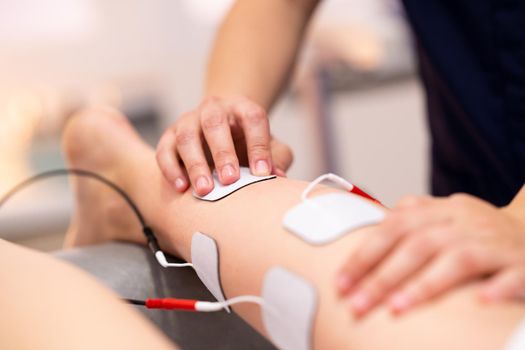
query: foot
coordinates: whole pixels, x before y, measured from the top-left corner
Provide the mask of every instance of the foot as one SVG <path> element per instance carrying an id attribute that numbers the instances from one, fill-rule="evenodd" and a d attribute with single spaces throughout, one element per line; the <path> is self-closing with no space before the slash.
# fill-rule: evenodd
<path id="1" fill-rule="evenodd" d="M 118 166 L 132 153 L 128 146 L 134 145 L 141 140 L 125 117 L 116 111 L 108 108 L 90 108 L 74 115 L 68 123 L 63 134 L 63 150 L 67 159 L 68 167 L 92 171 L 114 182 L 119 186 L 123 186 L 123 177 L 119 175 Z M 112 189 L 93 179 L 72 176 L 71 182 L 75 197 L 76 208 L 70 227 L 66 236 L 64 246 L 70 247 L 95 244 L 111 240 L 123 240 L 135 242 L 144 242 L 140 225 L 134 214 L 125 201 Z"/>

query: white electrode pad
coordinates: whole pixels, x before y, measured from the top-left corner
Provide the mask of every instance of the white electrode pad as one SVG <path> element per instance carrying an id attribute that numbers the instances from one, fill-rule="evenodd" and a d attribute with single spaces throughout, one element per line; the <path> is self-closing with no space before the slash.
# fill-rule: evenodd
<path id="1" fill-rule="evenodd" d="M 204 196 L 200 196 L 193 192 L 193 196 L 202 200 L 211 201 L 216 201 L 223 198 L 240 189 L 251 184 L 275 178 L 277 177 L 275 175 L 263 176 L 256 176 L 251 174 L 249 168 L 245 167 L 240 167 L 240 178 L 235 183 L 228 185 L 222 185 L 219 180 L 217 172 L 213 171 L 212 177 L 214 182 L 214 187 L 211 192 Z"/>
<path id="2" fill-rule="evenodd" d="M 191 251 L 191 257 L 193 266 L 199 278 L 212 294 L 219 302 L 225 302 L 225 297 L 222 290 L 219 274 L 219 258 L 218 249 L 215 240 L 199 232 L 195 232 L 192 238 Z M 226 305 L 227 312 L 230 312 L 230 308 Z"/>
<path id="3" fill-rule="evenodd" d="M 284 217 L 283 224 L 285 228 L 307 242 L 316 245 L 325 244 L 334 241 L 346 233 L 356 229 L 360 227 L 380 222 L 384 217 L 383 211 L 370 202 L 356 195 L 348 193 L 332 193 L 304 199 L 301 203 L 289 210 Z"/>
<path id="4" fill-rule="evenodd" d="M 315 288 L 308 282 L 298 276 L 283 268 L 279 267 L 275 267 L 266 274 L 263 287 L 262 296 L 264 303 L 262 310 L 263 322 L 268 335 L 276 347 L 282 350 L 308 350 L 312 348 L 313 330 L 314 321 L 317 305 L 317 294 Z"/>
<path id="5" fill-rule="evenodd" d="M 517 327 L 515 331 L 507 342 L 507 343 L 504 349 L 507 350 L 521 350 L 525 349 L 525 321 L 521 321 L 521 322 Z"/>

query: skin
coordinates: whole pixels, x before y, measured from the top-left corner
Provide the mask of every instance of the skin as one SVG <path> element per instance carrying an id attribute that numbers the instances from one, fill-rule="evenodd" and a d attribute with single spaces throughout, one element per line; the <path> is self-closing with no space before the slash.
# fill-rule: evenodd
<path id="1" fill-rule="evenodd" d="M 288 232 L 282 227 L 282 218 L 289 208 L 299 203 L 301 193 L 308 183 L 302 181 L 280 178 L 251 185 L 217 202 L 207 202 L 196 199 L 188 192 L 180 195 L 165 179 L 156 165 L 153 150 L 140 139 L 123 117 L 116 112 L 104 109 L 95 109 L 84 112 L 69 123 L 64 142 L 70 166 L 94 171 L 113 180 L 131 195 L 156 233 L 163 249 L 186 260 L 190 259 L 191 237 L 197 230 L 214 238 L 219 247 L 221 281 L 226 297 L 241 295 L 260 295 L 265 273 L 274 266 L 281 266 L 309 281 L 315 286 L 319 300 L 313 329 L 312 340 L 313 349 L 469 349 L 501 349 L 525 314 L 525 308 L 521 303 L 505 302 L 484 306 L 475 295 L 477 284 L 462 286 L 402 317 L 392 317 L 383 306 L 376 309 L 365 319 L 355 319 L 347 311 L 346 301 L 338 297 L 333 288 L 333 282 L 347 253 L 357 252 L 367 237 L 377 234 L 378 226 L 371 226 L 353 231 L 335 242 L 321 246 L 309 245 Z M 107 190 L 85 179 L 74 179 L 78 210 L 75 220 L 77 229 L 67 239 L 70 245 L 92 244 L 109 239 L 116 239 L 144 243 L 144 238 L 128 208 L 113 195 L 114 201 Z M 235 311 L 257 330 L 266 336 L 259 307 L 250 303 L 234 306 Z M 340 190 L 320 186 L 315 189 L 312 196 Z"/>
<path id="2" fill-rule="evenodd" d="M 217 169 L 221 183 L 229 184 L 239 179 L 239 164 L 248 165 L 254 175 L 276 174 L 282 176 L 291 164 L 292 155 L 288 147 L 271 136 L 267 113 L 285 86 L 294 64 L 308 22 L 318 2 L 311 0 L 240 0 L 235 3 L 219 30 L 209 63 L 203 101 L 194 109 L 183 114 L 165 132 L 157 145 L 157 161 L 166 179 L 180 192 L 185 191 L 190 184 L 198 194 L 203 195 L 212 191 L 211 166 Z"/>
<path id="3" fill-rule="evenodd" d="M 480 286 L 479 296 L 488 301 L 492 301 L 523 296 L 525 292 L 525 220 L 522 214 L 525 190 L 524 188 L 508 207 L 497 208 L 472 196 L 460 194 L 446 198 L 408 197 L 400 201 L 379 226 L 376 234 L 368 238 L 361 249 L 350 256 L 340 274 L 338 285 L 339 292 L 348 298 L 356 315 L 363 316 L 385 299 L 393 313 L 402 313 L 468 280 L 477 279 L 484 275 L 488 276 Z"/>
<path id="4" fill-rule="evenodd" d="M 0 348 L 24 350 L 40 349 L 47 350 L 92 349 L 174 349 L 175 347 L 165 336 L 135 310 L 121 302 L 116 295 L 79 269 L 46 255 L 0 240 L 0 279 L 2 283 L 0 290 L 0 308 L 2 312 L 0 319 Z"/>
<path id="5" fill-rule="evenodd" d="M 239 178 L 239 164 L 248 164 L 254 174 L 265 175 L 272 172 L 282 176 L 292 161 L 292 153 L 287 146 L 272 138 L 266 113 L 284 87 L 291 72 L 308 23 L 319 1 L 313 0 L 238 0 L 221 26 L 210 59 L 203 102 L 193 110 L 181 116 L 164 134 L 157 148 L 157 162 L 165 178 L 181 193 L 191 184 L 197 193 L 204 195 L 213 189 L 208 162 L 218 170 L 219 180 L 224 184 L 232 183 Z M 382 302 L 387 302 L 393 313 L 404 312 L 462 283 L 490 275 L 481 294 L 487 301 L 518 296 L 525 292 L 525 245 L 523 241 L 523 213 L 525 194 L 523 190 L 508 208 L 498 209 L 478 199 L 463 195 L 443 199 L 411 198 L 404 200 L 395 207 L 381 226 L 378 234 L 369 238 L 363 250 L 350 255 L 336 280 L 336 287 L 341 297 L 351 300 L 352 310 L 357 316 L 363 316 Z"/>

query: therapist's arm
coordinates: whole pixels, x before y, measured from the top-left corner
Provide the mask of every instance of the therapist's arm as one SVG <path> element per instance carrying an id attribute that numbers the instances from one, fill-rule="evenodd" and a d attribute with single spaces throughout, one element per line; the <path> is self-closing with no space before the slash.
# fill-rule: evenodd
<path id="1" fill-rule="evenodd" d="M 157 161 L 165 178 L 181 193 L 191 185 L 201 195 L 208 193 L 213 187 L 205 149 L 209 148 L 211 161 L 218 172 L 220 181 L 224 184 L 232 183 L 239 178 L 239 162 L 249 165 L 253 174 L 266 175 L 272 172 L 282 176 L 292 161 L 291 153 L 287 147 L 271 137 L 267 113 L 286 84 L 291 72 L 308 22 L 319 0 L 239 0 L 234 5 L 220 28 L 210 57 L 203 101 L 192 110 L 183 114 L 164 133 L 157 148 Z"/>
<path id="2" fill-rule="evenodd" d="M 205 92 L 207 96 L 230 96 L 241 95 L 247 97 L 265 109 L 269 109 L 272 105 L 285 85 L 291 72 L 308 21 L 318 1 L 314 0 L 240 0 L 233 7 L 220 28 L 209 63 Z"/>

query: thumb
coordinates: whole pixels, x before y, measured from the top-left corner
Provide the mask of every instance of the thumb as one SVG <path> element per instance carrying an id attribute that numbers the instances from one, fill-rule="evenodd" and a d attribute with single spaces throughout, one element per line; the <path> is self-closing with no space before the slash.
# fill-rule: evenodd
<path id="1" fill-rule="evenodd" d="M 286 144 L 274 138 L 272 138 L 270 146 L 271 148 L 271 152 L 274 171 L 279 176 L 278 172 L 284 173 L 288 170 L 291 165 L 293 161 L 293 153 L 290 147 Z"/>
<path id="2" fill-rule="evenodd" d="M 504 270 L 488 279 L 486 282 L 481 285 L 480 295 L 483 300 L 490 302 L 525 297 L 525 269 L 521 268 L 515 268 L 513 269 Z"/>

